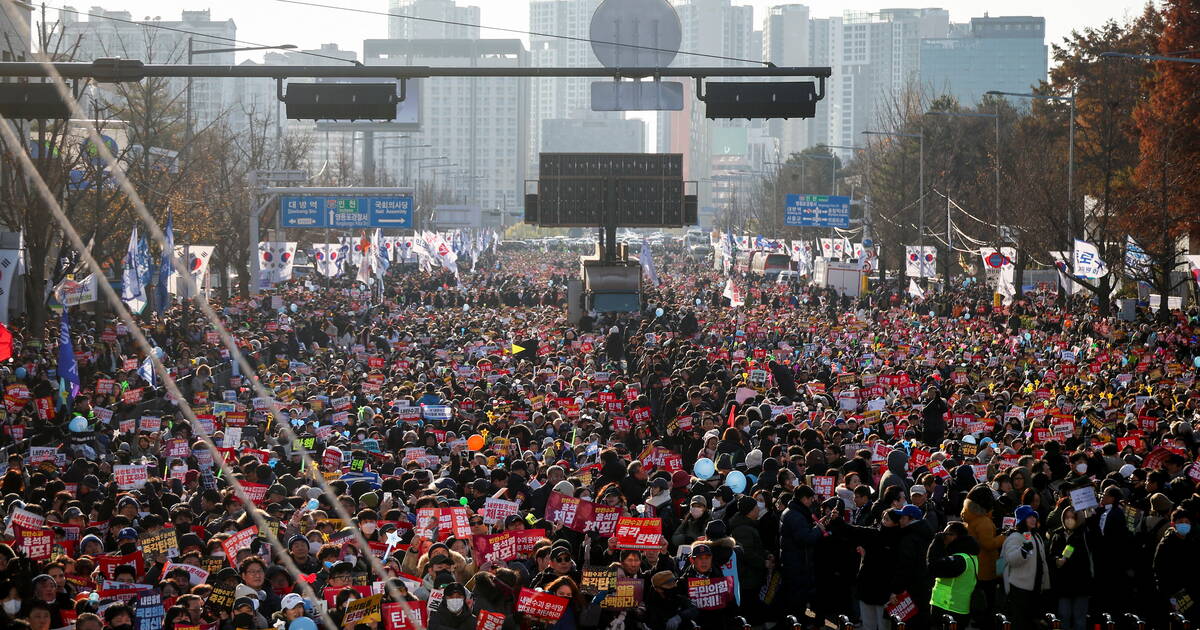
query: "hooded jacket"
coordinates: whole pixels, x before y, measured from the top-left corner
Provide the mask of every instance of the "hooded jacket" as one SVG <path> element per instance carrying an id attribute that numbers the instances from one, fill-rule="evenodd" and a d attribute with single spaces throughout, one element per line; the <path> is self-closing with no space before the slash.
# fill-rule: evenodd
<path id="1" fill-rule="evenodd" d="M 979 544 L 979 566 L 978 579 L 984 581 L 996 579 L 996 565 L 1000 550 L 1004 543 L 1005 537 L 996 533 L 996 529 L 991 517 L 991 511 L 987 509 L 972 499 L 968 498 L 964 502 L 960 515 L 967 527 L 969 534 Z"/>
<path id="2" fill-rule="evenodd" d="M 903 450 L 897 449 L 887 455 L 887 469 L 884 473 L 880 481 L 878 489 L 878 496 L 882 496 L 887 489 L 892 486 L 899 486 L 906 494 L 908 489 L 907 481 L 906 468 L 908 460 L 908 456 Z"/>

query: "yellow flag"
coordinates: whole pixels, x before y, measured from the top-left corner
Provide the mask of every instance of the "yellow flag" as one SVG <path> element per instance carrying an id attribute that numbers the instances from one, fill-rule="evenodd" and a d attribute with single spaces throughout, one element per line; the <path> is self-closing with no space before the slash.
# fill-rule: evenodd
<path id="1" fill-rule="evenodd" d="M 516 354 L 525 351 L 525 348 L 515 343 L 511 343 L 511 353 L 515 355 Z"/>

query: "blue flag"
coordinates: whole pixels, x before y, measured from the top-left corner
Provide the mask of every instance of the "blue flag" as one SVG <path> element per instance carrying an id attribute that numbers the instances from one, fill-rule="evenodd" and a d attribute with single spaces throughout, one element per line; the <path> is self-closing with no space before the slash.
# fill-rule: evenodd
<path id="1" fill-rule="evenodd" d="M 77 395 L 80 389 L 80 378 L 70 333 L 69 317 L 66 309 L 64 308 L 61 318 L 58 354 L 58 362 L 56 368 L 56 374 L 60 380 L 60 389 L 68 396 L 72 398 Z"/>
<path id="2" fill-rule="evenodd" d="M 160 315 L 164 313 L 169 302 L 168 284 L 170 276 L 174 273 L 172 262 L 173 258 L 174 245 L 173 222 L 173 212 L 169 211 L 165 231 L 165 243 L 160 257 L 158 285 L 156 294 L 157 298 L 157 311 Z"/>

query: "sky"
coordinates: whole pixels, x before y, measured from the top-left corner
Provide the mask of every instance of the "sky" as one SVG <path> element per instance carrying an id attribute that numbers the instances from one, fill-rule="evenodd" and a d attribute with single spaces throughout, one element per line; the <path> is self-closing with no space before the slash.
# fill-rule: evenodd
<path id="1" fill-rule="evenodd" d="M 109 10 L 127 10 L 137 19 L 160 17 L 165 20 L 178 20 L 182 10 L 211 9 L 213 19 L 233 19 L 237 26 L 238 39 L 259 44 L 294 44 L 302 48 L 315 48 L 324 43 L 337 43 L 344 49 L 361 51 L 362 40 L 387 37 L 386 17 L 330 9 L 292 5 L 273 0 L 81 0 L 69 3 L 58 0 L 49 0 L 48 7 L 69 5 L 80 11 L 97 5 Z M 940 7 L 950 10 L 952 22 L 965 22 L 988 11 L 991 15 L 1043 15 L 1047 22 L 1047 43 L 1060 41 L 1076 28 L 1097 25 L 1112 17 L 1134 16 L 1141 12 L 1144 0 L 1008 0 L 987 2 L 974 0 L 946 0 L 942 2 L 910 2 L 891 0 L 814 0 L 807 2 L 813 17 L 828 17 L 841 14 L 843 10 L 875 10 L 886 7 Z M 461 3 L 481 6 L 481 25 L 523 30 L 528 28 L 528 4 L 526 0 L 460 0 Z M 313 0 L 318 3 L 382 11 L 387 11 L 387 0 Z M 735 0 L 735 4 L 752 4 L 755 8 L 755 23 L 760 24 L 768 6 L 787 4 L 786 0 Z M 484 30 L 481 37 L 512 37 L 516 35 Z M 261 53 L 242 54 L 238 59 L 261 59 Z"/>

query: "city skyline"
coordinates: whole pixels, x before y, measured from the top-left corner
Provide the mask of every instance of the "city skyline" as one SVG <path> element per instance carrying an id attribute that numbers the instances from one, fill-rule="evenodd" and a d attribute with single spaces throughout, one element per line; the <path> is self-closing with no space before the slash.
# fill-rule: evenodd
<path id="1" fill-rule="evenodd" d="M 168 6 L 156 0 L 119 0 L 115 2 L 59 4 L 48 8 L 48 19 L 55 19 L 57 6 L 70 6 L 85 13 L 95 3 L 111 11 L 129 11 L 135 20 L 160 16 L 164 21 L 177 20 L 181 10 L 210 10 L 214 19 L 235 21 L 239 40 L 265 44 L 294 44 L 304 49 L 313 49 L 322 44 L 336 43 L 344 50 L 357 51 L 361 57 L 364 40 L 388 37 L 388 19 L 384 16 L 333 9 L 287 4 L 273 0 L 242 2 L 215 0 L 173 2 Z M 760 28 L 768 7 L 789 4 L 803 4 L 809 7 L 811 16 L 817 18 L 842 16 L 843 11 L 877 11 L 898 6 L 914 8 L 934 7 L 949 10 L 952 22 L 964 22 L 987 13 L 992 16 L 1042 16 L 1046 18 L 1046 41 L 1048 45 L 1059 42 L 1074 29 L 1098 25 L 1109 19 L 1140 14 L 1144 4 L 1133 0 L 1097 0 L 1093 2 L 1072 2 L 1049 3 L 1021 0 L 1002 3 L 970 0 L 889 3 L 855 0 L 836 2 L 829 0 L 794 2 L 752 0 L 734 3 L 753 6 L 755 28 Z M 524 31 L 529 30 L 529 3 L 525 0 L 481 0 L 461 3 L 480 6 L 480 25 Z M 520 38 L 529 46 L 529 36 L 486 29 L 479 34 L 485 38 Z M 386 0 L 361 2 L 357 8 L 386 12 L 389 4 Z M 293 16 L 286 33 L 281 34 L 279 24 L 281 10 Z M 262 53 L 241 53 L 236 57 L 239 62 L 245 59 L 262 60 Z M 35 12 L 34 20 L 40 19 L 40 14 Z"/>

